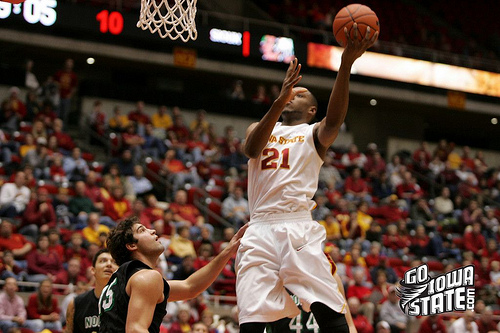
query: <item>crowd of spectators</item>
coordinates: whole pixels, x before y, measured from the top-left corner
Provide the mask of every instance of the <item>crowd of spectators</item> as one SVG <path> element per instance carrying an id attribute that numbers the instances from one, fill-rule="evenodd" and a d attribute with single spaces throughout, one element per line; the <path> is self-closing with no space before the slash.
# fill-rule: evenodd
<path id="1" fill-rule="evenodd" d="M 476 3 L 464 3 L 465 8 L 458 6 L 452 8 L 445 3 L 433 1 L 396 1 L 389 3 L 378 0 L 370 0 L 362 2 L 377 13 L 381 26 L 381 33 L 379 37 L 381 41 L 394 43 L 393 47 L 385 48 L 376 45 L 375 49 L 397 55 L 417 56 L 417 53 L 406 54 L 400 46 L 407 46 L 439 51 L 488 60 L 498 60 L 500 50 L 494 44 L 500 28 L 496 24 L 491 30 L 485 31 L 470 22 L 480 22 L 492 13 L 487 9 L 494 4 L 490 2 Z M 317 29 L 331 32 L 333 21 L 338 11 L 351 3 L 343 0 L 327 1 L 323 0 L 305 1 L 297 1 L 285 0 L 269 2 L 259 0 L 255 2 L 279 22 L 304 27 Z M 451 57 L 438 60 L 443 62 L 456 61 Z M 475 66 L 481 65 L 477 62 Z"/>
<path id="2" fill-rule="evenodd" d="M 89 271 L 93 255 L 104 245 L 109 231 L 124 218 L 138 216 L 147 227 L 155 229 L 165 247 L 158 268 L 168 279 L 183 279 L 208 263 L 249 218 L 248 203 L 246 197 L 246 158 L 242 151 L 242 138 L 237 137 L 232 126 L 225 127 L 223 136 L 218 136 L 215 125 L 208 122 L 206 111 L 199 109 L 194 120 L 186 125 L 181 108 L 162 106 L 151 116 L 144 111 L 144 101 L 137 102 L 135 109 L 124 112 L 116 107 L 111 118 L 107 118 L 101 102 L 96 101 L 87 121 L 96 135 L 91 143 L 96 145 L 112 137 L 109 160 L 94 161 L 94 155 L 81 150 L 64 128 L 64 122 L 57 116 L 45 116 L 48 111 L 34 111 L 31 120 L 19 117 L 14 121 L 3 123 L 0 201 L 0 246 L 1 256 L 0 277 L 12 284 L 22 281 L 39 282 L 40 286 L 28 304 L 23 324 L 59 331 L 64 323 L 64 307 L 45 295 L 53 294 L 71 297 L 93 284 Z M 410 323 L 397 304 L 394 285 L 409 268 L 425 262 L 435 275 L 468 264 L 476 265 L 476 293 L 489 307 L 484 312 L 499 310 L 500 264 L 499 239 L 500 169 L 487 163 L 481 150 L 472 155 L 470 147 L 459 148 L 443 139 L 432 152 L 424 141 L 416 151 L 385 156 L 373 142 L 362 152 L 356 145 L 329 150 L 321 169 L 314 216 L 327 230 L 325 250 L 333 258 L 346 289 L 348 301 L 361 331 L 366 327 L 403 331 Z M 215 320 L 213 315 L 209 316 L 202 297 L 189 304 L 171 304 L 172 311 L 165 319 L 164 327 L 171 333 L 206 317 L 210 325 L 235 325 L 236 319 Z M 235 296 L 234 260 L 231 260 L 208 293 Z M 195 206 L 194 196 L 197 189 L 205 190 L 214 204 L 207 207 L 227 220 L 225 227 Z M 2 106 L 2 111 L 27 104 L 19 99 L 19 91 L 13 88 Z M 28 98 L 36 104 L 37 98 L 28 93 Z"/>

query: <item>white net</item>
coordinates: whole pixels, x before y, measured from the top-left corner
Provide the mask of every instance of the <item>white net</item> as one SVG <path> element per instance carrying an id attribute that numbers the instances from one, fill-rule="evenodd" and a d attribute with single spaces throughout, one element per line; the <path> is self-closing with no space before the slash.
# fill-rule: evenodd
<path id="1" fill-rule="evenodd" d="M 197 10 L 196 6 L 197 0 L 141 0 L 141 5 L 140 18 L 136 26 L 145 30 L 149 29 L 152 33 L 157 33 L 163 38 L 169 37 L 173 40 L 180 39 L 186 43 L 189 39 L 196 40 L 197 34 L 195 19 Z"/>

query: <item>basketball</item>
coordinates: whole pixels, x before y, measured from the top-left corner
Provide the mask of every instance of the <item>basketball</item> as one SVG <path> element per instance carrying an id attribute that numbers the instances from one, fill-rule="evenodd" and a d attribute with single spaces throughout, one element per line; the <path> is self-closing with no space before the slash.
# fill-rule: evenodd
<path id="1" fill-rule="evenodd" d="M 376 31 L 380 31 L 380 26 L 378 18 L 375 12 L 365 5 L 357 4 L 351 4 L 341 9 L 335 17 L 333 24 L 333 33 L 339 45 L 344 46 L 346 45 L 346 38 L 344 30 L 346 27 L 351 38 L 354 38 L 354 29 L 352 29 L 354 23 L 357 23 L 359 33 L 357 38 L 360 40 L 365 37 L 367 27 L 370 27 L 371 35 Z"/>

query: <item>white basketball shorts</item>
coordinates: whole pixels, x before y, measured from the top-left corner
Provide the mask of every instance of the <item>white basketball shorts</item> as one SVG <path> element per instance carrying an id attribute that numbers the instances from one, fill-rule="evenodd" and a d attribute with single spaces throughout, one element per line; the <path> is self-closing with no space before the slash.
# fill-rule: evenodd
<path id="1" fill-rule="evenodd" d="M 286 289 L 296 295 L 301 301 L 304 310 L 309 312 L 309 306 L 315 302 L 321 302 L 340 313 L 346 313 L 346 303 L 331 272 L 331 266 L 322 249 L 322 243 L 326 237 L 325 228 L 312 219 L 309 211 L 294 213 L 268 215 L 265 220 L 250 220 L 250 225 L 241 241 L 236 260 L 237 281 L 236 286 L 240 323 L 251 322 L 272 322 L 287 317 L 291 318 L 299 314 L 299 310 L 293 301 Z"/>

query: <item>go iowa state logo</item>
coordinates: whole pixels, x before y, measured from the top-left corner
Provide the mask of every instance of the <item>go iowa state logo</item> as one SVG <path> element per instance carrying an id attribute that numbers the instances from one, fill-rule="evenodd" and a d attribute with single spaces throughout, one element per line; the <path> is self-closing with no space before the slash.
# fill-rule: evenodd
<path id="1" fill-rule="evenodd" d="M 429 277 L 427 264 L 424 264 L 413 268 L 405 272 L 404 279 L 400 280 L 399 284 L 396 288 L 400 306 L 403 312 L 410 316 L 425 316 L 455 311 L 473 310 L 475 302 L 474 275 L 474 266 L 470 265 L 458 268 L 433 278 Z"/>

